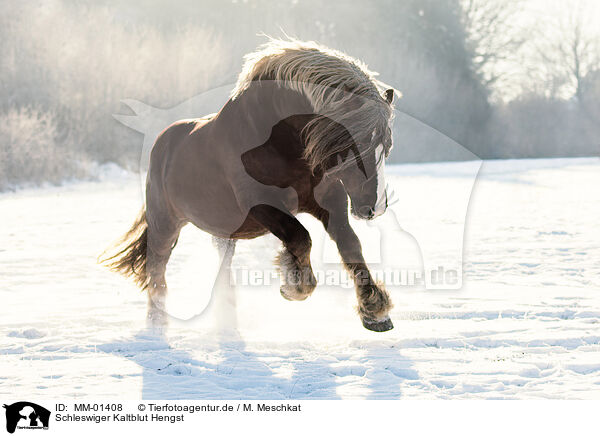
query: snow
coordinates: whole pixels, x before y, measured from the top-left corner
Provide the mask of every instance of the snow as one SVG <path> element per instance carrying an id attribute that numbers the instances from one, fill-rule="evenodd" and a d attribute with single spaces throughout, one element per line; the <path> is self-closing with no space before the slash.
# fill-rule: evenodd
<path id="1" fill-rule="evenodd" d="M 396 328 L 387 333 L 365 331 L 356 315 L 354 290 L 343 286 L 320 284 L 308 301 L 288 302 L 280 296 L 276 278 L 263 287 L 237 283 L 234 313 L 226 301 L 233 295 L 220 296 L 205 316 L 194 322 L 174 322 L 163 338 L 145 330 L 145 295 L 123 278 L 97 265 L 96 257 L 131 225 L 143 201 L 139 177 L 114 167 L 99 168 L 100 180 L 0 194 L 0 299 L 0 390 L 18 398 L 61 397 L 131 399 L 337 399 L 420 398 L 600 398 L 600 230 L 597 221 L 600 210 L 600 159 L 484 161 L 471 194 L 468 212 L 459 205 L 444 223 L 434 202 L 425 210 L 411 192 L 442 192 L 473 176 L 473 165 L 466 162 L 386 166 L 387 180 L 402 199 L 392 207 L 399 227 L 415 231 L 394 233 L 394 245 L 381 250 L 381 259 L 398 267 L 423 267 L 422 247 L 418 234 L 445 235 L 435 227 L 443 224 L 454 230 L 464 225 L 464 278 L 461 290 L 435 290 L 417 286 L 388 286 L 395 306 L 391 313 Z M 218 260 L 207 235 L 190 226 L 185 228 L 169 265 L 169 311 L 180 319 L 200 313 L 209 300 Z M 233 269 L 274 271 L 272 261 L 280 245 L 273 236 L 238 243 Z M 302 216 L 313 238 L 313 268 L 342 270 L 339 265 L 328 265 L 327 237 L 314 219 Z M 353 222 L 367 251 L 377 244 L 375 228 Z M 439 241 L 440 250 L 429 257 L 435 261 L 455 251 L 454 240 L 462 231 Z M 387 213 L 376 221 L 392 224 Z"/>

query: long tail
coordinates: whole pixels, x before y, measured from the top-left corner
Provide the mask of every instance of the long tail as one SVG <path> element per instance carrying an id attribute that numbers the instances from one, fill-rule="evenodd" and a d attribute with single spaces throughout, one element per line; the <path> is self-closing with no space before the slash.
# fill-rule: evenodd
<path id="1" fill-rule="evenodd" d="M 120 273 L 127 277 L 133 277 L 134 281 L 143 289 L 147 288 L 149 284 L 149 279 L 147 271 L 147 252 L 148 228 L 145 208 L 143 208 L 136 221 L 131 228 L 113 248 L 120 250 L 115 254 L 105 257 L 106 252 L 101 255 L 100 262 L 112 270 Z"/>

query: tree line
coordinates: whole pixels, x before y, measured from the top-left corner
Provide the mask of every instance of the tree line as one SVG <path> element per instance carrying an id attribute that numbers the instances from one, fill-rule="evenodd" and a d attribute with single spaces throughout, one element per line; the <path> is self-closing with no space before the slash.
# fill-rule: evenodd
<path id="1" fill-rule="evenodd" d="M 364 60 L 384 81 L 401 90 L 403 95 L 396 103 L 395 148 L 390 160 L 398 162 L 464 159 L 472 155 L 487 159 L 599 155 L 600 149 L 600 54 L 597 35 L 588 30 L 600 27 L 584 2 L 574 2 L 549 17 L 532 15 L 525 0 L 340 0 L 328 2 L 313 0 L 181 0 L 177 2 L 149 0 L 143 2 L 39 0 L 24 2 L 0 0 L 3 12 L 0 18 L 0 189 L 24 182 L 38 183 L 88 175 L 96 163 L 113 162 L 135 170 L 141 144 L 140 135 L 119 124 L 110 115 L 125 111 L 119 100 L 131 98 L 166 109 L 206 90 L 235 82 L 244 55 L 266 40 L 261 33 L 279 37 L 287 34 L 301 39 L 314 40 Z M 526 18 L 546 25 L 539 29 L 524 22 Z"/>

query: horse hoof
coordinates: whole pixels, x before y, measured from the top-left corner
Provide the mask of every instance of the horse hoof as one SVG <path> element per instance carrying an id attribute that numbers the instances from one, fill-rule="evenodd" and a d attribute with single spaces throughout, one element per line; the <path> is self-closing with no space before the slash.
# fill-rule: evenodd
<path id="1" fill-rule="evenodd" d="M 285 299 L 289 301 L 293 301 L 292 298 L 291 298 L 286 294 L 282 288 L 281 287 L 280 292 L 281 296 Z"/>
<path id="2" fill-rule="evenodd" d="M 286 292 L 284 287 L 280 287 L 280 293 L 284 299 L 288 300 L 289 301 L 302 301 L 306 299 L 311 294 L 307 293 L 303 293 L 299 291 L 293 291 L 293 293 Z"/>
<path id="3" fill-rule="evenodd" d="M 365 328 L 372 331 L 379 332 L 384 332 L 393 329 L 393 324 L 390 318 L 388 316 L 382 320 L 377 320 L 369 318 L 362 318 L 362 323 Z"/>

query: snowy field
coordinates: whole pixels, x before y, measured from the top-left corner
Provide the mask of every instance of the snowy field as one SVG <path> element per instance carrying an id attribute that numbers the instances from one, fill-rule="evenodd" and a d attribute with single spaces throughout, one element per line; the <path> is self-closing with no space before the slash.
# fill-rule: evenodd
<path id="1" fill-rule="evenodd" d="M 600 159 L 574 159 L 484 162 L 471 197 L 464 234 L 464 282 L 461 290 L 433 290 L 418 286 L 389 286 L 395 306 L 391 313 L 396 328 L 387 333 L 365 331 L 356 315 L 354 290 L 341 286 L 320 285 L 306 302 L 287 302 L 280 295 L 276 281 L 269 286 L 238 285 L 235 291 L 237 311 L 214 307 L 201 321 L 175 323 L 162 339 L 145 332 L 145 296 L 126 280 L 96 264 L 96 259 L 106 246 L 129 228 L 143 202 L 138 176 L 109 170 L 100 181 L 0 194 L 0 392 L 16 399 L 74 397 L 125 399 L 324 399 L 469 398 L 600 398 Z M 407 199 L 417 190 L 439 196 L 465 179 L 465 163 L 389 166 L 388 179 L 400 201 L 392 207 L 399 225 L 420 234 L 434 234 L 440 220 L 437 201 Z M 207 304 L 216 267 L 216 255 L 207 236 L 190 226 L 185 227 L 168 269 L 170 313 L 182 318 L 193 316 Z M 239 243 L 233 269 L 271 270 L 279 242 L 271 236 Z M 405 233 L 392 248 L 393 261 L 402 266 L 422 267 L 419 238 Z M 302 217 L 314 238 L 313 263 L 318 270 L 328 258 L 323 229 L 309 217 Z M 356 224 L 367 253 L 375 242 L 371 228 Z M 462 228 L 460 216 L 466 212 L 459 205 L 447 223 L 452 229 Z M 199 268 L 208 259 L 214 262 L 215 271 Z M 222 328 L 234 326 L 238 334 L 224 333 Z"/>

